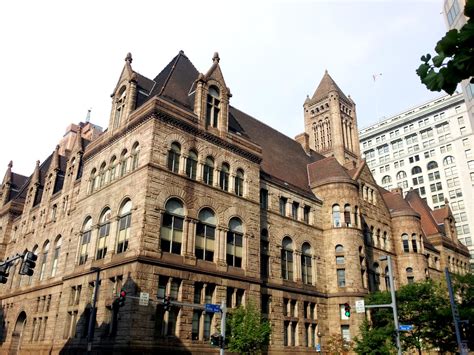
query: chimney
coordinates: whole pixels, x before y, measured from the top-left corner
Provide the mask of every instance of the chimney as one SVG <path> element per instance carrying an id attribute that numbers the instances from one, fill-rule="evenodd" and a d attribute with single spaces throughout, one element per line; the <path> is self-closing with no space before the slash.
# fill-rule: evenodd
<path id="1" fill-rule="evenodd" d="M 307 154 L 309 155 L 310 153 L 309 140 L 309 135 L 306 133 L 301 133 L 295 137 L 295 139 L 302 147 L 306 153 Z"/>

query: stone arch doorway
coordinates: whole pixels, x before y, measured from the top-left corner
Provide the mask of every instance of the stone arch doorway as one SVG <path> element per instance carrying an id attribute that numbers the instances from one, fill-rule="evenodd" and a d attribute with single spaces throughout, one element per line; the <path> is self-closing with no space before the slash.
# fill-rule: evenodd
<path id="1" fill-rule="evenodd" d="M 12 334 L 12 338 L 10 348 L 9 355 L 15 355 L 19 353 L 19 351 L 21 344 L 22 338 L 24 331 L 26 323 L 27 318 L 26 314 L 23 310 L 18 316 L 17 320 L 15 324 L 14 329 Z"/>

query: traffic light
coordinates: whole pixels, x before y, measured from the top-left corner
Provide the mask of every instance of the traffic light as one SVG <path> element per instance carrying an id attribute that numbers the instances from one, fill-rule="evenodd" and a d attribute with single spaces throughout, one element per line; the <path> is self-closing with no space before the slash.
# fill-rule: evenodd
<path id="1" fill-rule="evenodd" d="M 1 266 L 0 267 L 0 283 L 4 284 L 7 283 L 9 274 L 8 271 L 8 267 L 9 267 L 8 263 L 6 263 Z"/>
<path id="2" fill-rule="evenodd" d="M 118 306 L 121 307 L 123 307 L 125 305 L 126 297 L 126 291 L 122 289 L 119 294 L 118 302 Z"/>
<path id="3" fill-rule="evenodd" d="M 351 313 L 351 305 L 350 307 L 349 303 L 345 303 L 344 305 L 345 315 L 346 317 L 350 317 Z"/>
<path id="4" fill-rule="evenodd" d="M 223 339 L 222 335 L 218 333 L 215 333 L 211 335 L 210 339 L 210 343 L 213 347 L 214 346 L 222 347 L 223 343 Z"/>
<path id="5" fill-rule="evenodd" d="M 24 255 L 24 256 L 20 269 L 19 274 L 22 275 L 32 276 L 33 275 L 36 264 L 37 257 L 33 252 L 27 251 Z"/>
<path id="6" fill-rule="evenodd" d="M 171 300 L 170 296 L 165 296 L 163 300 L 163 307 L 164 311 L 167 311 L 171 309 Z"/>

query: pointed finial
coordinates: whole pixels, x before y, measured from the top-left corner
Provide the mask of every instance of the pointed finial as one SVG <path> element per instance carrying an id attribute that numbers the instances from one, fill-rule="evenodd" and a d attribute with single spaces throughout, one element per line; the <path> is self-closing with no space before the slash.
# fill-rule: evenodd
<path id="1" fill-rule="evenodd" d="M 8 167 L 10 170 L 13 166 L 13 162 L 11 159 L 8 165 Z"/>
<path id="2" fill-rule="evenodd" d="M 217 62 L 218 64 L 220 60 L 218 52 L 215 52 L 212 59 L 215 64 Z"/>
<path id="3" fill-rule="evenodd" d="M 449 201 L 448 198 L 445 198 L 444 201 L 446 205 L 449 205 Z"/>
<path id="4" fill-rule="evenodd" d="M 182 50 L 180 50 L 179 53 L 180 55 L 184 55 L 184 51 Z"/>
<path id="5" fill-rule="evenodd" d="M 328 70 L 326 68 L 325 70 L 325 74 L 327 75 L 328 74 Z"/>
<path id="6" fill-rule="evenodd" d="M 127 54 L 125 60 L 125 61 L 130 63 L 131 64 L 133 60 L 132 55 L 130 52 L 128 53 Z"/>
<path id="7" fill-rule="evenodd" d="M 91 110 L 92 109 L 88 109 L 87 115 L 86 118 L 86 123 L 90 122 Z"/>

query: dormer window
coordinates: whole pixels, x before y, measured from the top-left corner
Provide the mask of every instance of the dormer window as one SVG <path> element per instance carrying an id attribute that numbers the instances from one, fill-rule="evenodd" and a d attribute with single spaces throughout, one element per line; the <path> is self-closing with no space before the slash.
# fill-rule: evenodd
<path id="1" fill-rule="evenodd" d="M 114 122 L 114 128 L 117 128 L 120 124 L 122 116 L 123 116 L 123 112 L 125 108 L 126 90 L 125 86 L 124 86 L 120 89 L 116 103 L 115 117 Z"/>
<path id="2" fill-rule="evenodd" d="M 207 97 L 207 101 L 206 122 L 206 126 L 218 127 L 218 120 L 220 108 L 220 99 L 219 89 L 215 86 L 210 86 L 209 91 Z"/>

